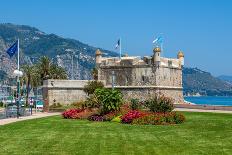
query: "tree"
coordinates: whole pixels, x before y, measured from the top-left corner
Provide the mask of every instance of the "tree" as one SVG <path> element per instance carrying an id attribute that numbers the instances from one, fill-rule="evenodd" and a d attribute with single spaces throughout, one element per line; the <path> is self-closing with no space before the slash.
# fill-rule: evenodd
<path id="1" fill-rule="evenodd" d="M 38 66 L 39 72 L 41 76 L 41 85 L 43 82 L 43 80 L 52 79 L 67 79 L 67 74 L 63 68 L 57 65 L 52 63 L 48 57 L 44 56 L 40 58 L 40 60 L 37 66 Z"/>
<path id="2" fill-rule="evenodd" d="M 22 84 L 26 84 L 26 105 L 28 105 L 28 101 L 30 89 L 31 87 L 31 89 L 38 86 L 40 83 L 40 75 L 39 75 L 37 70 L 36 69 L 35 65 L 29 66 L 30 65 L 25 65 L 21 68 L 23 68 L 24 75 L 23 76 L 21 79 L 22 79 Z"/>
<path id="3" fill-rule="evenodd" d="M 49 72 L 51 64 L 50 59 L 48 57 L 44 56 L 42 56 L 39 61 L 38 65 L 37 65 L 40 72 L 41 77 L 42 79 L 42 81 L 48 79 L 49 79 Z"/>
<path id="4" fill-rule="evenodd" d="M 54 79 L 67 79 L 67 75 L 65 71 L 62 67 L 52 64 L 50 67 L 50 73 L 49 78 Z"/>

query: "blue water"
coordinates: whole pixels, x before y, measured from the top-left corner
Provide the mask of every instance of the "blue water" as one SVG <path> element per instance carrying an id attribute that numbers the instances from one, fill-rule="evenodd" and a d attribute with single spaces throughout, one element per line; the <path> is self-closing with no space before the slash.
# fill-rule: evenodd
<path id="1" fill-rule="evenodd" d="M 210 105 L 225 106 L 232 106 L 232 96 L 230 97 L 220 97 L 216 96 L 218 97 L 210 96 L 202 96 L 198 97 L 184 97 L 185 100 L 192 103 L 203 105 Z"/>

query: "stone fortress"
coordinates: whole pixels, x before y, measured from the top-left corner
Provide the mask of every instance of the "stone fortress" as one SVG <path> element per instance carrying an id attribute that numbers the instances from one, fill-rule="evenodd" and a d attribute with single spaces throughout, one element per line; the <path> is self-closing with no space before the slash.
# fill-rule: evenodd
<path id="1" fill-rule="evenodd" d="M 135 56 L 128 56 L 126 55 L 122 57 L 102 57 L 102 52 L 99 50 L 96 51 L 96 67 L 98 71 L 98 80 L 103 81 L 107 89 L 113 87 L 121 90 L 124 96 L 124 99 L 129 100 L 132 98 L 137 98 L 142 100 L 147 99 L 157 94 L 161 94 L 167 97 L 171 97 L 175 103 L 184 103 L 183 95 L 182 78 L 182 70 L 184 63 L 184 56 L 183 52 L 179 52 L 176 59 L 171 58 L 167 58 L 161 57 L 161 50 L 159 47 L 155 47 L 153 51 L 153 56 L 146 56 L 142 58 Z M 43 85 L 43 98 L 45 102 L 45 112 L 48 108 L 48 107 L 54 103 L 69 104 L 78 101 L 86 99 L 86 95 L 83 90 L 84 86 L 87 84 L 88 80 L 54 80 L 50 79 L 45 81 Z"/>
<path id="2" fill-rule="evenodd" d="M 144 56 L 142 60 L 140 57 L 134 56 L 130 56 L 126 55 L 120 58 L 116 57 L 102 57 L 102 54 L 100 50 L 96 50 L 96 65 L 98 72 L 98 80 L 105 81 L 105 87 L 114 87 L 122 91 L 125 99 L 129 99 L 133 98 L 144 99 L 150 98 L 156 94 L 161 94 L 165 96 L 170 97 L 174 99 L 175 103 L 184 103 L 183 97 L 182 76 L 182 68 L 184 64 L 184 54 L 180 51 L 177 56 L 177 59 L 161 57 L 161 48 L 155 47 L 153 51 L 153 56 Z"/>

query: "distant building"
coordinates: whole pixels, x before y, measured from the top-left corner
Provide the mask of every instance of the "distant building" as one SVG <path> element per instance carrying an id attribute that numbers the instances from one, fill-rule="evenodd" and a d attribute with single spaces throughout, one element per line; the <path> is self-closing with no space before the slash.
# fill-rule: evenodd
<path id="1" fill-rule="evenodd" d="M 106 87 L 112 87 L 112 83 L 115 88 L 119 89 L 123 92 L 125 100 L 126 99 L 136 98 L 141 99 L 146 99 L 151 97 L 155 94 L 162 94 L 165 96 L 170 97 L 174 99 L 175 103 L 183 103 L 183 98 L 182 75 L 182 68 L 184 64 L 184 56 L 183 52 L 179 52 L 176 59 L 171 58 L 167 58 L 161 57 L 161 49 L 157 46 L 153 51 L 153 56 L 146 56 L 142 58 L 135 56 L 130 56 L 126 55 L 120 58 L 116 57 L 102 57 L 102 54 L 100 50 L 96 50 L 96 65 L 98 72 L 98 80 L 104 80 Z"/>

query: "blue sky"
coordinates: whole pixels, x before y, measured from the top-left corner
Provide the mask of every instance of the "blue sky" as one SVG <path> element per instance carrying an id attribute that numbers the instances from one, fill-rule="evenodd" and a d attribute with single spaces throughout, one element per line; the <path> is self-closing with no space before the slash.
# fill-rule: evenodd
<path id="1" fill-rule="evenodd" d="M 169 57 L 176 57 L 178 50 L 183 50 L 185 54 L 185 60 L 186 66 L 195 67 L 211 72 L 215 76 L 223 74 L 232 75 L 232 1 L 228 0 L 136 0 L 41 0 L 11 0 L 7 1 L 1 1 L 0 10 L 0 23 L 11 23 L 28 25 L 36 27 L 47 33 L 54 33 L 64 37 L 73 38 L 97 47 L 101 47 L 110 50 L 114 50 L 115 43 L 120 36 L 122 39 L 122 50 L 130 55 L 151 55 L 153 46 L 152 41 L 156 35 L 163 34 L 164 38 L 164 48 L 163 55 Z"/>

